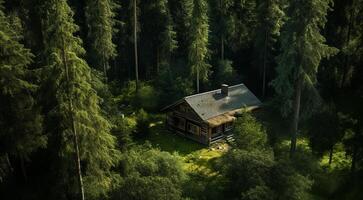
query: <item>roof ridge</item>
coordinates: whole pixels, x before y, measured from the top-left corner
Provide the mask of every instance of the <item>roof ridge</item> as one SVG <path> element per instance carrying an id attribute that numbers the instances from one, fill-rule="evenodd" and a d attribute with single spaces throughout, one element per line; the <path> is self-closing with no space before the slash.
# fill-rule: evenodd
<path id="1" fill-rule="evenodd" d="M 221 89 L 217 89 L 213 90 L 204 92 L 191 95 L 184 97 L 184 99 L 187 99 L 188 98 L 197 96 L 206 94 L 214 92 L 219 90 Z"/>
<path id="2" fill-rule="evenodd" d="M 211 93 L 222 89 L 220 88 L 218 89 L 217 89 L 209 91 L 204 92 L 191 95 L 185 97 L 182 99 L 185 99 L 197 96 L 206 94 Z M 228 86 L 228 89 L 233 88 L 235 87 L 245 85 L 242 83 L 238 84 L 232 86 Z"/>

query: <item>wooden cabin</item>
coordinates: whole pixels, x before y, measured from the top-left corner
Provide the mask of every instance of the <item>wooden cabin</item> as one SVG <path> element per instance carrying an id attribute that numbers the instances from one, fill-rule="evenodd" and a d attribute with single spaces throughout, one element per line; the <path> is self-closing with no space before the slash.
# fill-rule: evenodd
<path id="1" fill-rule="evenodd" d="M 253 110 L 260 107 L 261 101 L 243 84 L 241 84 L 230 86 L 223 84 L 220 89 L 215 90 L 188 96 L 166 107 L 161 110 L 166 112 L 167 118 L 166 122 L 168 129 L 198 142 L 208 145 L 224 138 L 231 134 L 231 130 L 233 129 L 233 124 L 237 114 L 244 108 L 249 110 Z"/>

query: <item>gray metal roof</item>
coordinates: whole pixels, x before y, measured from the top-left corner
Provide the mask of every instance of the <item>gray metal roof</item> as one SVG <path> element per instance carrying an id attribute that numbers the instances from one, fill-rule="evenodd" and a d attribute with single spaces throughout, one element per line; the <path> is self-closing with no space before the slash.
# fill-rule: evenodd
<path id="1" fill-rule="evenodd" d="M 221 94 L 221 89 L 219 89 L 207 92 L 189 96 L 185 97 L 184 100 L 192 107 L 202 120 L 206 120 L 228 112 L 236 110 L 245 107 L 257 106 L 261 105 L 261 101 L 243 84 L 231 86 L 228 89 L 228 96 Z"/>

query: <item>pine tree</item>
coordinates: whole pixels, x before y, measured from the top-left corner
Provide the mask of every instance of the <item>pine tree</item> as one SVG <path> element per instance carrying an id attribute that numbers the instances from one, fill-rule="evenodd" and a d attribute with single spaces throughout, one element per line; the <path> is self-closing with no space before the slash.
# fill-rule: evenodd
<path id="1" fill-rule="evenodd" d="M 67 191 L 60 192 L 73 196 L 76 195 L 84 199 L 86 195 L 87 199 L 95 199 L 102 195 L 106 195 L 107 191 L 111 189 L 116 177 L 111 170 L 117 163 L 119 159 L 119 151 L 115 148 L 116 142 L 115 137 L 110 134 L 111 125 L 101 114 L 101 110 L 99 106 L 100 99 L 92 87 L 91 81 L 91 72 L 89 67 L 82 57 L 86 53 L 81 46 L 82 42 L 75 34 L 79 27 L 73 23 L 73 13 L 65 0 L 52 0 L 45 3 L 46 19 L 44 24 L 45 42 L 45 55 L 47 59 L 47 65 L 44 69 L 45 77 L 43 88 L 51 90 L 48 100 L 53 102 L 47 105 L 51 105 L 47 113 L 47 130 L 56 142 L 55 146 L 59 146 L 56 150 L 56 155 L 59 155 L 60 166 L 53 166 L 58 168 L 63 180 L 58 183 L 66 185 L 59 188 L 72 188 Z"/>
<path id="2" fill-rule="evenodd" d="M 326 16 L 330 6 L 331 0 L 312 0 L 308 1 L 302 0 L 298 0 L 290 2 L 287 14 L 289 18 L 281 34 L 281 53 L 278 57 L 277 77 L 272 83 L 279 98 L 282 103 L 282 111 L 284 115 L 292 113 L 291 154 L 295 153 L 296 147 L 296 143 L 301 104 L 300 102 L 303 89 L 313 89 L 316 82 L 316 74 L 320 63 L 322 59 L 330 56 L 336 53 L 336 49 L 325 44 L 325 38 L 321 35 L 320 31 L 324 26 L 326 22 Z"/>
<path id="3" fill-rule="evenodd" d="M 39 107 L 34 97 L 37 87 L 30 79 L 34 74 L 29 68 L 32 61 L 33 56 L 29 49 L 26 49 L 20 42 L 22 38 L 22 34 L 17 30 L 21 29 L 18 23 L 14 23 L 20 20 L 12 20 L 4 14 L 3 0 L 0 0 L 0 106 L 0 178 L 0 182 L 13 167 L 10 161 L 9 157 L 20 160 L 22 173 L 26 180 L 26 172 L 24 166 L 24 162 L 29 158 L 30 154 L 38 149 L 46 146 L 47 142 L 47 137 L 42 134 L 42 118 Z"/>
<path id="4" fill-rule="evenodd" d="M 207 12 L 208 12 L 207 2 L 204 0 L 193 0 L 193 8 L 191 20 L 190 31 L 190 36 L 191 40 L 189 50 L 188 59 L 190 64 L 191 70 L 191 75 L 196 77 L 196 83 L 197 93 L 199 93 L 199 84 L 200 80 L 207 80 L 210 66 L 207 62 L 208 52 L 208 40 L 209 28 Z"/>
<path id="5" fill-rule="evenodd" d="M 258 56 L 258 65 L 262 66 L 262 96 L 265 97 L 266 85 L 266 81 L 267 71 L 268 65 L 273 61 L 272 57 L 271 52 L 274 51 L 274 47 L 277 40 L 277 38 L 280 34 L 280 30 L 283 22 L 284 13 L 282 9 L 282 4 L 281 0 L 263 0 L 259 2 L 257 10 L 258 16 L 258 20 L 259 22 L 257 27 L 255 43 L 255 50 Z"/>
<path id="6" fill-rule="evenodd" d="M 103 70 L 105 77 L 107 81 L 107 71 L 109 67 L 108 65 L 109 59 L 116 57 L 116 46 L 112 41 L 115 30 L 115 16 L 114 9 L 117 8 L 117 4 L 115 4 L 113 0 L 87 0 L 86 3 L 85 12 L 88 29 L 88 41 L 90 44 L 90 49 L 87 56 L 96 69 Z"/>

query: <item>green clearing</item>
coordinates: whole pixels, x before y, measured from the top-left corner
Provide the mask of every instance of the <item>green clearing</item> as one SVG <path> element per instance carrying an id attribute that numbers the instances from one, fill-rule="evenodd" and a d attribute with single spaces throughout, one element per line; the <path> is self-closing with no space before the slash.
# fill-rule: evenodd
<path id="1" fill-rule="evenodd" d="M 183 168 L 188 173 L 204 177 L 204 181 L 216 178 L 218 178 L 219 173 L 214 167 L 218 159 L 230 148 L 229 145 L 223 142 L 214 144 L 208 147 L 181 136 L 167 129 L 164 124 L 165 120 L 164 115 L 160 114 L 150 115 L 150 133 L 147 138 L 139 139 L 136 143 L 141 144 L 149 143 L 160 150 L 179 155 L 183 161 Z M 345 170 L 349 169 L 350 162 L 349 157 L 346 156 L 342 144 L 338 144 L 334 149 L 333 161 L 331 165 L 328 164 L 329 155 L 328 152 L 318 161 L 323 170 L 315 175 L 315 182 L 312 193 L 312 199 L 320 200 L 321 199 L 328 199 L 336 194 L 337 188 L 342 188 L 342 175 Z M 269 137 L 273 140 L 273 145 L 276 152 L 287 153 L 290 146 L 289 136 L 284 121 L 280 118 L 276 117 L 273 112 L 267 110 L 261 111 L 255 113 L 255 117 L 264 124 L 269 133 Z M 306 152 L 312 152 L 309 146 L 308 139 L 304 135 L 300 135 L 297 142 L 298 148 Z M 341 199 L 350 199 L 347 196 L 341 195 Z M 348 193 L 354 195 L 355 189 Z"/>
<path id="2" fill-rule="evenodd" d="M 178 154 L 183 160 L 184 165 L 183 168 L 188 172 L 199 172 L 209 176 L 216 175 L 216 171 L 213 169 L 213 165 L 217 158 L 221 157 L 228 149 L 229 147 L 226 143 L 222 142 L 214 144 L 209 147 L 198 143 L 189 139 L 183 137 L 166 129 L 164 122 L 165 120 L 163 115 L 153 115 L 150 120 L 150 135 L 146 138 L 138 141 L 139 144 L 150 143 L 154 147 L 158 148 L 163 151 L 166 151 L 171 153 Z"/>

